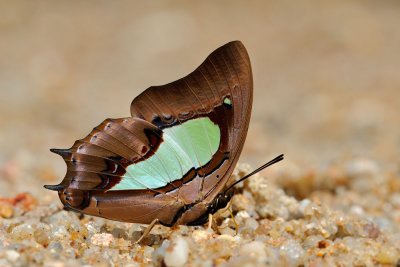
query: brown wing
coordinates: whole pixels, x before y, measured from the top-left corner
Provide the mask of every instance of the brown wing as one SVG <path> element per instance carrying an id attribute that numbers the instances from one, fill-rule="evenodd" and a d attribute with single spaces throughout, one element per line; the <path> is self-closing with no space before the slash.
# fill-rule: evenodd
<path id="1" fill-rule="evenodd" d="M 252 99 L 252 77 L 249 59 L 246 51 L 241 42 L 237 41 L 226 44 L 215 51 L 193 72 L 184 78 L 163 86 L 151 87 L 134 99 L 131 105 L 132 118 L 106 120 L 93 130 L 86 138 L 79 140 L 69 149 L 56 149 L 52 151 L 62 156 L 67 164 L 67 172 L 63 181 L 58 185 L 45 187 L 59 192 L 60 199 L 66 207 L 84 213 L 127 222 L 148 223 L 158 217 L 163 224 L 174 224 L 185 206 L 202 201 L 211 200 L 226 183 L 238 159 L 244 143 L 250 118 Z M 162 129 L 181 123 L 193 118 L 207 116 L 219 126 L 221 131 L 221 143 L 211 162 L 199 169 L 189 171 L 181 180 L 170 183 L 163 188 L 140 190 L 108 191 L 115 185 L 119 183 L 128 165 L 145 160 L 154 154 L 162 141 Z"/>
<path id="2" fill-rule="evenodd" d="M 165 85 L 150 87 L 134 99 L 131 104 L 131 116 L 142 118 L 162 128 L 168 127 L 177 123 L 181 123 L 195 117 L 208 115 L 215 112 L 216 108 L 224 104 L 224 100 L 229 99 L 233 103 L 232 108 L 232 112 L 223 112 L 217 115 L 229 121 L 220 126 L 228 128 L 233 135 L 230 135 L 232 141 L 237 139 L 237 135 L 243 135 L 242 133 L 247 131 L 248 124 L 251 114 L 253 86 L 251 67 L 249 58 L 245 48 L 240 41 L 233 41 L 219 48 L 209 55 L 205 61 L 194 71 L 185 77 L 174 82 Z M 232 144 L 230 148 L 234 148 Z"/>
<path id="3" fill-rule="evenodd" d="M 182 123 L 193 118 L 207 116 L 219 125 L 222 135 L 222 142 L 218 151 L 210 163 L 199 171 L 201 176 L 206 177 L 199 187 L 202 196 L 212 199 L 218 192 L 220 187 L 224 185 L 231 174 L 243 147 L 247 132 L 251 113 L 252 103 L 253 85 L 250 61 L 245 48 L 240 41 L 233 41 L 212 52 L 203 63 L 194 71 L 185 77 L 169 84 L 150 87 L 132 101 L 131 108 L 131 117 L 139 117 L 156 125 L 161 129 Z M 216 179 L 216 174 L 210 176 L 225 160 L 229 162 Z M 185 192 L 180 195 L 196 192 L 194 185 Z M 215 192 L 210 194 L 210 190 Z"/>

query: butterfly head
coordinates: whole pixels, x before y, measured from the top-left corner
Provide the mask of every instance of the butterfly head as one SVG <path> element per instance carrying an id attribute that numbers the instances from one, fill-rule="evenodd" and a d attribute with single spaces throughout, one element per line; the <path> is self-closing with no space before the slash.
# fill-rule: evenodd
<path id="1" fill-rule="evenodd" d="M 213 214 L 219 210 L 225 208 L 228 204 L 233 196 L 235 192 L 234 193 L 234 188 L 231 189 L 218 194 L 214 199 L 212 203 L 210 204 L 209 209 L 210 213 Z"/>

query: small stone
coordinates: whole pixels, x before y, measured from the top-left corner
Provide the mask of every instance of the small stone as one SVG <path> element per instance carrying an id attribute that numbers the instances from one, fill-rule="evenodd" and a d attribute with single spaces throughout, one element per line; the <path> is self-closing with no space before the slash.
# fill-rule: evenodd
<path id="1" fill-rule="evenodd" d="M 323 249 L 324 249 L 330 246 L 331 242 L 330 240 L 322 240 L 318 242 L 318 248 Z"/>
<path id="2" fill-rule="evenodd" d="M 265 244 L 259 241 L 254 241 L 244 245 L 240 250 L 240 254 L 243 255 L 247 255 L 250 257 L 257 259 L 258 262 L 264 262 L 267 260 L 267 256 L 265 250 Z"/>
<path id="3" fill-rule="evenodd" d="M 206 247 L 207 245 L 207 250 L 212 251 L 214 254 L 215 258 L 227 258 L 232 256 L 233 252 L 237 249 L 239 240 L 241 240 L 240 236 L 234 236 L 222 234 L 216 236 L 212 239 L 207 242 Z"/>
<path id="4" fill-rule="evenodd" d="M 258 228 L 259 224 L 255 219 L 250 217 L 250 219 L 249 217 L 246 221 L 245 219 L 245 227 L 247 227 L 253 230 L 256 230 Z"/>
<path id="5" fill-rule="evenodd" d="M 312 248 L 313 248 L 317 247 L 320 241 L 324 240 L 324 238 L 320 235 L 310 235 L 304 240 L 303 245 L 305 249 Z"/>
<path id="6" fill-rule="evenodd" d="M 118 228 L 114 228 L 111 232 L 112 235 L 116 238 L 122 238 L 126 239 L 128 238 L 128 234 L 127 233 L 124 229 Z"/>
<path id="7" fill-rule="evenodd" d="M 56 255 L 62 252 L 63 248 L 62 244 L 60 242 L 52 241 L 51 241 L 48 246 L 47 248 L 50 252 L 51 253 Z"/>
<path id="8" fill-rule="evenodd" d="M 171 267 L 179 267 L 184 266 L 188 259 L 189 253 L 189 248 L 186 240 L 182 237 L 178 237 L 171 241 L 171 242 L 168 248 L 166 249 L 164 259 L 166 266 Z"/>
<path id="9" fill-rule="evenodd" d="M 297 241 L 293 240 L 288 240 L 281 245 L 280 250 L 282 254 L 282 256 L 286 258 L 290 265 L 293 266 L 302 265 L 303 263 L 303 259 L 306 254 L 304 250 L 300 244 Z"/>
<path id="10" fill-rule="evenodd" d="M 35 241 L 43 246 L 47 246 L 49 242 L 49 238 L 48 233 L 49 235 L 50 228 L 48 225 L 41 223 L 40 223 L 36 225 L 35 228 L 33 235 L 34 235 Z"/>
<path id="11" fill-rule="evenodd" d="M 250 216 L 247 211 L 243 210 L 241 211 L 240 211 L 236 214 L 235 218 L 239 224 L 243 219 L 251 218 L 250 217 Z"/>
<path id="12" fill-rule="evenodd" d="M 298 211 L 299 211 L 301 216 L 304 216 L 306 211 L 306 209 L 312 202 L 311 200 L 307 199 L 303 199 L 303 200 L 299 202 L 299 204 Z"/>
<path id="13" fill-rule="evenodd" d="M 196 243 L 198 243 L 208 239 L 211 238 L 211 233 L 205 230 L 201 229 L 197 229 L 192 232 L 192 237 Z"/>
<path id="14" fill-rule="evenodd" d="M 238 194 L 233 196 L 232 201 L 232 209 L 235 211 L 245 210 L 251 213 L 254 208 L 254 200 L 252 197 L 252 195 L 247 193 L 245 190 L 243 194 Z"/>
<path id="15" fill-rule="evenodd" d="M 16 197 L 6 198 L 0 197 L 0 207 L 3 205 L 7 204 L 13 207 L 17 207 L 21 209 L 25 212 L 31 210 L 37 206 L 37 200 L 29 193 L 21 193 L 15 196 Z"/>
<path id="16" fill-rule="evenodd" d="M 54 238 L 56 240 L 64 240 L 70 237 L 70 235 L 68 231 L 64 225 L 57 225 L 53 227 L 51 231 L 52 238 Z"/>
<path id="17" fill-rule="evenodd" d="M 165 239 L 160 246 L 156 249 L 154 251 L 152 254 L 151 259 L 154 265 L 158 265 L 158 266 L 162 265 L 164 257 L 166 253 L 166 251 L 170 244 L 170 241 L 167 239 Z"/>
<path id="18" fill-rule="evenodd" d="M 396 264 L 397 261 L 399 257 L 398 253 L 395 252 L 397 251 L 393 248 L 388 248 L 380 250 L 376 257 L 377 261 L 381 263 L 382 264 Z"/>
<path id="19" fill-rule="evenodd" d="M 99 246 L 107 247 L 111 246 L 110 245 L 114 240 L 114 238 L 112 234 L 106 233 L 103 233 L 99 234 L 94 234 L 91 239 L 92 244 Z"/>
<path id="20" fill-rule="evenodd" d="M 349 176 L 350 180 L 350 187 L 355 191 L 363 193 L 369 192 L 373 190 L 378 187 L 382 179 L 378 165 L 374 161 L 364 158 L 358 158 L 360 159 L 355 159 L 349 162 L 347 166 L 347 172 Z"/>
<path id="21" fill-rule="evenodd" d="M 371 222 L 369 222 L 364 226 L 364 230 L 366 231 L 368 237 L 374 239 L 375 239 L 380 235 L 380 231 L 379 227 L 375 224 Z"/>
<path id="22" fill-rule="evenodd" d="M 14 209 L 13 208 L 10 204 L 6 203 L 0 203 L 0 216 L 4 218 L 10 218 L 12 217 L 14 213 Z"/>
<path id="23" fill-rule="evenodd" d="M 86 228 L 88 232 L 89 236 L 91 236 L 100 232 L 101 224 L 100 226 L 97 220 L 95 221 L 90 221 L 84 225 Z"/>
<path id="24" fill-rule="evenodd" d="M 153 247 L 145 246 L 143 249 L 143 256 L 144 260 L 148 262 L 149 263 L 151 263 L 152 254 L 154 253 L 155 249 Z"/>
<path id="25" fill-rule="evenodd" d="M 349 212 L 355 215 L 363 216 L 362 215 L 364 214 L 364 210 L 361 206 L 357 205 L 352 205 L 349 211 Z"/>
<path id="26" fill-rule="evenodd" d="M 16 262 L 20 257 L 20 254 L 17 252 L 13 250 L 7 250 L 5 253 L 8 260 L 12 262 Z"/>
<path id="27" fill-rule="evenodd" d="M 11 233 L 15 239 L 19 240 L 30 239 L 33 235 L 34 230 L 30 224 L 23 224 L 16 226 L 12 231 Z"/>

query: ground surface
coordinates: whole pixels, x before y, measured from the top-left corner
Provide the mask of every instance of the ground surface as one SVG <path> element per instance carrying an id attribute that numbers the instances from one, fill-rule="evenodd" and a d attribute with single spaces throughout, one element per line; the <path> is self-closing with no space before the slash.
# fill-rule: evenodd
<path id="1" fill-rule="evenodd" d="M 400 95 L 400 3 L 396 1 L 253 1 L 249 2 L 229 1 L 189 3 L 185 1 L 146 4 L 130 1 L 106 2 L 0 1 L 0 216 L 0 266 L 25 266 L 30 265 L 65 266 L 89 265 L 110 266 L 135 265 L 141 263 L 180 266 L 186 262 L 195 266 L 260 264 L 297 266 L 349 265 L 400 265 L 400 136 L 399 117 Z M 253 116 L 241 160 L 235 178 L 283 152 L 287 159 L 248 182 L 234 198 L 232 208 L 240 233 L 235 235 L 233 221 L 227 213 L 217 217 L 217 224 L 230 226 L 220 230 L 208 230 L 202 227 L 156 228 L 140 246 L 132 244 L 142 231 L 141 226 L 120 223 L 59 211 L 60 204 L 57 195 L 42 188 L 43 184 L 54 184 L 61 180 L 65 172 L 64 162 L 47 150 L 52 147 L 68 147 L 107 117 L 115 118 L 128 116 L 131 99 L 149 86 L 170 82 L 190 72 L 216 47 L 238 38 L 247 48 L 252 62 L 255 86 Z"/>

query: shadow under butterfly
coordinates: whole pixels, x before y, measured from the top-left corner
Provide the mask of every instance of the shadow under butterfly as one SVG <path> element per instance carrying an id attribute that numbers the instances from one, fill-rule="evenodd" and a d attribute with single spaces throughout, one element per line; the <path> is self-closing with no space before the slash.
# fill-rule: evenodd
<path id="1" fill-rule="evenodd" d="M 240 41 L 233 41 L 217 49 L 195 70 L 185 77 L 166 85 L 149 87 L 131 102 L 131 117 L 118 119 L 106 119 L 85 138 L 77 141 L 70 149 L 51 149 L 51 151 L 62 156 L 67 165 L 67 172 L 62 182 L 57 185 L 45 185 L 47 189 L 58 191 L 60 199 L 66 209 L 118 221 L 147 224 L 159 223 L 166 226 L 181 225 L 200 225 L 207 222 L 209 215 L 226 206 L 234 193 L 234 185 L 266 167 L 283 159 L 282 154 L 234 183 L 227 185 L 243 147 L 248 129 L 252 106 L 253 84 L 250 61 L 246 49 Z"/>

